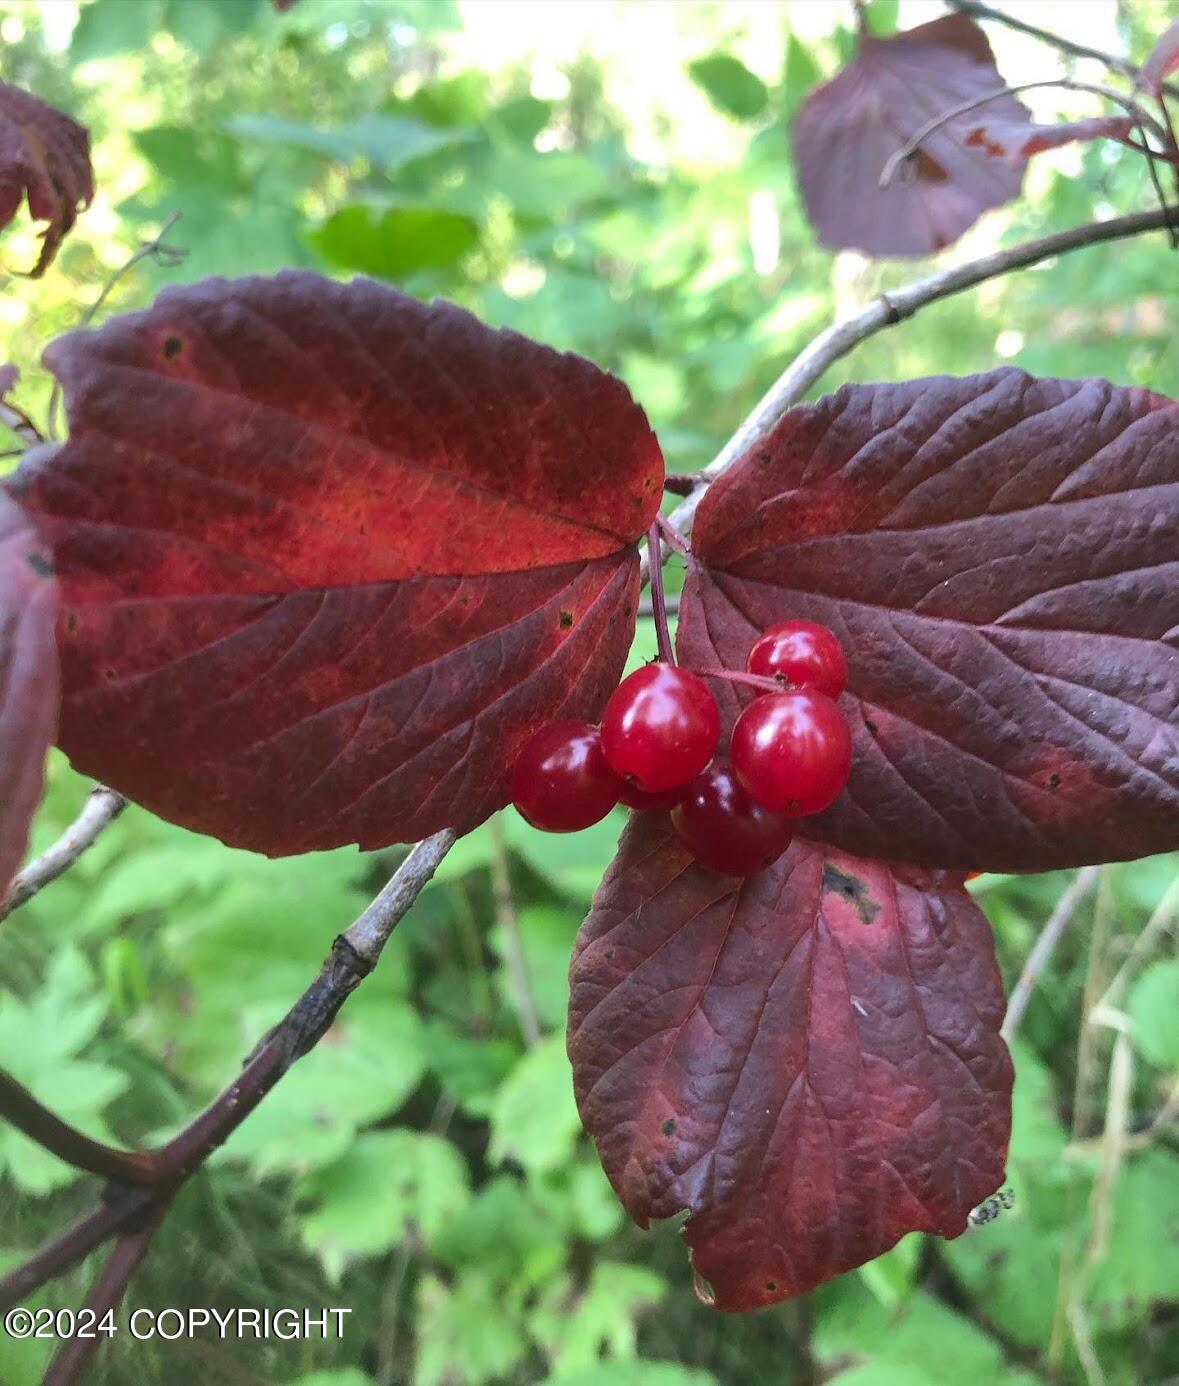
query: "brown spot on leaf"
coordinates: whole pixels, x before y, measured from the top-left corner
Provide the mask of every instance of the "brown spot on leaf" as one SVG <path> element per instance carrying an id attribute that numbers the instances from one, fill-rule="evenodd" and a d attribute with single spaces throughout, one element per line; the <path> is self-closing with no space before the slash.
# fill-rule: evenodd
<path id="1" fill-rule="evenodd" d="M 843 870 L 828 861 L 823 868 L 822 889 L 824 893 L 833 892 L 839 895 L 849 903 L 863 924 L 872 924 L 880 914 L 881 907 L 872 897 L 865 882 L 861 878 Z"/>

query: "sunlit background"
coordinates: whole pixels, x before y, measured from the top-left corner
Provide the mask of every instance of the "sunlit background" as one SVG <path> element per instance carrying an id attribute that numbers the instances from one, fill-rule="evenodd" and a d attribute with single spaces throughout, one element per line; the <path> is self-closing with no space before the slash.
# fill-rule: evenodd
<path id="1" fill-rule="evenodd" d="M 508 813 L 459 844 L 337 1026 L 184 1193 L 131 1292 L 135 1304 L 352 1308 L 342 1342 L 116 1342 L 93 1376 L 98 1383 L 204 1382 L 246 1386 L 464 1386 L 549 1382 L 563 1386 L 908 1385 L 1158 1384 L 1179 1379 L 1179 1141 L 1167 1105 L 1179 1077 L 1179 961 L 1169 921 L 1179 900 L 1179 856 L 1107 869 L 1036 993 L 1018 1043 L 1012 1212 L 950 1245 L 910 1236 L 893 1253 L 798 1302 L 739 1319 L 700 1306 L 674 1226 L 644 1234 L 627 1224 L 578 1125 L 564 1050 L 565 973 L 574 935 L 619 831 L 616 819 L 571 839 L 538 836 Z M 894 284 L 1029 236 L 1154 204 L 1138 157 L 1120 146 L 1072 146 L 1034 162 L 1021 201 L 988 216 L 934 264 L 882 264 L 819 249 L 804 221 L 790 166 L 790 119 L 809 89 L 845 61 L 855 40 L 850 1 L 297 0 L 285 15 L 261 0 L 0 0 L 3 76 L 73 114 L 91 128 L 99 195 L 42 281 L 6 277 L 0 299 L 0 356 L 23 368 L 17 399 L 43 421 L 51 388 L 37 361 L 45 342 L 80 323 L 112 275 L 177 212 L 168 242 L 189 252 L 178 269 L 144 260 L 118 281 L 102 314 L 143 306 L 164 283 L 301 267 L 378 276 L 422 297 L 442 296 L 620 373 L 649 413 L 674 471 L 703 466 L 772 380 L 816 332 Z M 227 850 L 131 809 L 74 871 L 0 927 L 0 1063 L 86 1130 L 131 1144 L 168 1134 L 233 1076 L 242 1058 L 312 977 L 334 934 L 358 912 L 398 856 L 343 851 L 278 863 Z M 1174 256 L 1162 235 L 1075 255 L 939 304 L 868 342 L 820 384 L 982 371 L 1007 361 L 1045 375 L 1097 374 L 1179 395 Z M 0 1129 L 0 1265 L 83 1209 L 93 1184 Z M 1165 3 L 1048 0 L 1015 6 L 1021 18 L 1140 60 L 1175 12 Z M 1071 876 L 976 881 L 1010 981 Z M 1007 80 L 1109 74 L 993 24 L 987 29 Z M 72 819 L 87 787 L 57 759 L 33 848 L 43 848 Z M 1 1386 L 37 1383 L 49 1345 L 0 1339 Z M 882 35 L 944 13 L 936 2 L 876 0 L 869 19 Z M 36 261 L 35 229 L 21 217 L 0 243 L 0 267 Z M 1049 91 L 1028 98 L 1038 116 L 1095 114 L 1093 97 Z M 87 1281 L 73 1274 L 39 1302 L 76 1305 Z M 1111 1068 L 1112 1024 L 1130 1036 L 1130 1060 Z M 643 621 L 634 660 L 654 649 Z M 1123 963 L 1117 996 L 1098 1006 Z"/>

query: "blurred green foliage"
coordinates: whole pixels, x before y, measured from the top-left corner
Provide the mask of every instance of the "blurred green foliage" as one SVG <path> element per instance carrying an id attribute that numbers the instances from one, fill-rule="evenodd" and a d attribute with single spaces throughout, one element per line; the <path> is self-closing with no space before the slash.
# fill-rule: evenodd
<path id="1" fill-rule="evenodd" d="M 458 844 L 334 1029 L 183 1193 L 131 1294 L 135 1305 L 351 1307 L 342 1341 L 114 1343 L 95 1381 L 220 1380 L 310 1386 L 480 1386 L 491 1382 L 655 1386 L 835 1380 L 843 1386 L 1161 1382 L 1179 1376 L 1179 1170 L 1174 1097 L 1179 1069 L 1179 960 L 1165 919 L 1178 900 L 1179 857 L 1109 868 L 1038 987 L 1018 1042 L 1012 1212 L 948 1245 L 918 1238 L 800 1302 L 739 1319 L 700 1306 L 673 1226 L 643 1234 L 626 1223 L 576 1119 L 562 1031 L 574 934 L 615 841 L 621 816 L 575 838 L 542 837 L 508 814 Z M 850 51 L 852 15 L 842 4 L 516 5 L 398 0 L 302 0 L 283 16 L 261 0 L 5 0 L 0 9 L 7 77 L 75 113 L 92 128 L 100 194 L 42 283 L 8 279 L 0 305 L 1 349 L 26 372 L 17 398 L 43 418 L 51 385 L 36 364 L 43 343 L 76 324 L 112 274 L 175 211 L 188 257 L 177 271 L 145 261 L 115 287 L 111 307 L 141 306 L 165 282 L 301 266 L 382 276 L 423 297 L 437 294 L 621 373 L 649 412 L 674 470 L 702 466 L 789 358 L 825 324 L 922 270 L 821 252 L 804 224 L 789 169 L 789 120 L 807 91 Z M 168 1135 L 216 1092 L 314 974 L 335 933 L 360 911 L 398 856 L 343 851 L 276 863 L 229 850 L 130 809 L 73 871 L 5 923 L 0 965 L 0 1062 L 83 1130 L 132 1144 Z M 1086 252 L 940 305 L 868 343 L 822 382 L 980 371 L 1007 359 L 1044 374 L 1097 374 L 1179 394 L 1167 248 L 1158 238 Z M 1150 190 L 1125 149 L 1067 149 L 1031 169 L 1025 201 L 986 220 L 951 257 L 1144 203 Z M 93 1186 L 15 1134 L 0 1130 L 0 1264 L 7 1264 L 85 1207 Z M 1068 876 L 978 880 L 1008 981 L 1014 980 Z M 46 846 L 75 815 L 87 787 L 56 757 L 32 849 Z M 1161 5 L 1097 5 L 1139 57 L 1166 20 Z M 48 1344 L 0 1339 L 0 1382 L 31 1386 Z M 875 0 L 868 20 L 879 34 L 910 20 L 894 0 Z M 86 1280 L 76 1273 L 38 1296 L 39 1304 L 77 1304 Z M 22 225 L 5 238 L 5 263 L 27 263 L 32 232 Z M 654 647 L 649 622 L 640 623 L 635 662 Z"/>

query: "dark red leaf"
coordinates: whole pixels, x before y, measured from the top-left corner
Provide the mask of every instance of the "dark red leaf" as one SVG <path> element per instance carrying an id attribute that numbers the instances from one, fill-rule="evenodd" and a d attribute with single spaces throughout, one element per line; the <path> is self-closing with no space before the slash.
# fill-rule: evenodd
<path id="1" fill-rule="evenodd" d="M 0 764 L 3 768 L 3 792 L 0 796 L 0 898 L 20 865 L 26 848 L 29 825 L 42 795 L 46 752 L 55 734 L 58 703 L 58 666 L 54 635 L 58 604 L 57 586 L 48 553 L 27 517 L 16 504 L 0 493 Z"/>
<path id="2" fill-rule="evenodd" d="M 862 34 L 857 55 L 832 81 L 812 91 L 792 126 L 795 168 L 809 218 L 822 244 L 833 249 L 853 248 L 878 256 L 919 256 L 938 251 L 958 238 L 985 211 L 1019 195 L 1024 170 L 999 164 L 965 145 L 966 121 L 978 125 L 978 111 L 950 120 L 924 140 L 919 151 L 887 186 L 880 187 L 881 173 L 890 158 L 935 115 L 1004 87 L 984 32 L 964 15 L 954 14 L 884 39 Z M 1029 111 L 1007 94 L 984 107 L 990 118 L 1027 122 Z"/>
<path id="3" fill-rule="evenodd" d="M 954 1237 L 964 1230 L 970 1209 L 1002 1183 L 1010 1124 L 1011 1064 L 999 1031 L 1005 1007 L 989 925 L 956 876 L 865 861 L 798 840 L 773 868 L 741 881 L 708 872 L 678 847 L 662 812 L 634 816 L 577 941 L 572 969 L 569 1044 L 580 1111 L 619 1197 L 638 1224 L 688 1211 L 685 1233 L 694 1266 L 723 1310 L 746 1310 L 785 1299 L 881 1254 L 911 1229 Z"/>
<path id="4" fill-rule="evenodd" d="M 71 441 L 18 473 L 18 491 L 51 536 L 64 593 L 62 746 L 78 766 L 164 816 L 237 845 L 281 855 L 356 841 L 366 848 L 419 837 L 446 826 L 466 831 L 507 801 L 508 772 L 518 746 L 547 719 L 597 717 L 623 666 L 637 611 L 637 539 L 660 503 L 662 459 L 644 416 L 621 384 L 584 360 L 487 327 L 454 305 L 421 303 L 366 280 L 347 285 L 289 271 L 273 279 L 218 280 L 162 293 L 154 308 L 54 342 L 45 358 L 64 384 Z"/>
<path id="5" fill-rule="evenodd" d="M 1170 399 L 1100 381 L 1040 380 L 1008 368 L 976 377 L 848 387 L 814 405 L 798 408 L 710 489 L 698 512 L 693 544 L 700 563 L 683 593 L 678 638 L 682 656 L 692 667 L 740 667 L 760 630 L 786 618 L 814 619 L 837 632 L 849 662 L 849 688 L 840 701 L 854 732 L 854 762 L 849 788 L 833 807 L 808 823 L 807 834 L 862 854 L 972 870 L 1032 870 L 1133 857 L 1174 848 L 1179 836 L 1179 407 Z M 726 729 L 749 694 L 715 683 Z"/>
<path id="6" fill-rule="evenodd" d="M 986 120 L 976 125 L 967 133 L 965 141 L 968 146 L 980 148 L 990 156 L 1003 159 L 1012 164 L 1021 164 L 1035 154 L 1074 142 L 1106 138 L 1125 140 L 1135 131 L 1135 122 L 1129 116 L 1093 118 L 1051 125 L 1034 124 L 1028 121 Z"/>
<path id="7" fill-rule="evenodd" d="M 75 223 L 78 210 L 89 205 L 95 194 L 88 131 L 69 117 L 21 89 L 0 82 L 0 229 L 9 224 L 17 213 L 22 199 L 26 197 L 30 215 L 36 220 L 47 222 L 40 256 L 31 274 L 38 278 L 54 259 L 61 241 Z"/>
<path id="8" fill-rule="evenodd" d="M 1140 71 L 1136 85 L 1157 97 L 1161 94 L 1165 78 L 1172 72 L 1179 69 L 1179 19 L 1176 19 L 1158 40 Z"/>

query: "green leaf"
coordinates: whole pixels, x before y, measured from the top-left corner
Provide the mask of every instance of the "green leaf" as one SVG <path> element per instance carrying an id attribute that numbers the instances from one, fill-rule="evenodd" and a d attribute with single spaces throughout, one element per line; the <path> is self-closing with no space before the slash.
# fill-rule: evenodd
<path id="1" fill-rule="evenodd" d="M 766 108 L 768 93 L 765 84 L 741 62 L 730 54 L 716 53 L 691 62 L 688 68 L 689 74 L 719 110 L 737 119 L 753 119 Z"/>
<path id="2" fill-rule="evenodd" d="M 1106 1253 L 1093 1272 L 1087 1295 L 1090 1322 L 1096 1330 L 1128 1330 L 1147 1321 L 1155 1305 L 1179 1300 L 1179 1159 L 1158 1149 L 1149 1149 L 1126 1161 L 1119 1170 L 1108 1222 L 1110 1240 Z"/>
<path id="3" fill-rule="evenodd" d="M 556 1274 L 564 1259 L 566 1247 L 564 1230 L 553 1220 L 551 1209 L 517 1178 L 500 1174 L 484 1185 L 459 1214 L 447 1220 L 435 1236 L 432 1249 L 437 1260 L 457 1271 L 466 1266 L 478 1266 L 489 1275 L 524 1287 L 538 1284 Z"/>
<path id="4" fill-rule="evenodd" d="M 460 142 L 469 136 L 453 131 L 443 131 L 419 121 L 396 115 L 370 114 L 355 122 L 329 130 L 302 122 L 268 115 L 240 115 L 227 120 L 224 129 L 243 139 L 288 145 L 341 160 L 363 157 L 376 167 L 391 171 L 413 160 Z"/>
<path id="5" fill-rule="evenodd" d="M 717 1386 L 717 1378 L 710 1372 L 673 1362 L 664 1362 L 642 1359 L 602 1362 L 582 1370 L 551 1375 L 544 1381 L 543 1386 Z"/>
<path id="6" fill-rule="evenodd" d="M 166 0 L 160 25 L 200 58 L 206 57 L 225 41 L 251 29 L 265 0 L 201 0 L 198 4 L 191 0 Z"/>
<path id="7" fill-rule="evenodd" d="M 903 1237 L 891 1250 L 858 1268 L 860 1278 L 877 1300 L 886 1307 L 894 1309 L 910 1296 L 918 1270 L 924 1239 L 918 1233 Z"/>
<path id="8" fill-rule="evenodd" d="M 638 1320 L 642 1313 L 665 1298 L 668 1286 L 663 1277 L 646 1268 L 603 1260 L 595 1265 L 584 1293 L 572 1298 L 560 1281 L 554 1283 L 532 1311 L 528 1324 L 553 1364 L 553 1378 L 592 1369 L 603 1356 L 624 1359 L 635 1357 Z"/>
<path id="9" fill-rule="evenodd" d="M 301 1220 L 301 1235 L 306 1246 L 320 1258 L 329 1277 L 337 1283 L 350 1262 L 385 1252 L 401 1241 L 412 1226 L 428 1245 L 446 1220 L 460 1212 L 470 1198 L 468 1169 L 459 1151 L 439 1136 L 410 1129 L 363 1133 L 339 1160 L 302 1178 L 298 1192 L 313 1205 Z"/>
<path id="10" fill-rule="evenodd" d="M 546 834 L 532 828 L 514 811 L 505 812 L 502 819 L 505 839 L 530 867 L 574 902 L 587 905 L 601 877 L 603 864 L 611 859 L 626 821 L 624 810 L 616 809 L 600 822 L 578 834 Z"/>
<path id="11" fill-rule="evenodd" d="M 332 266 L 395 281 L 424 270 L 453 267 L 479 243 L 478 225 L 469 217 L 447 211 L 410 206 L 392 207 L 380 214 L 366 204 L 354 204 L 341 209 L 307 235 L 309 240 Z"/>
<path id="12" fill-rule="evenodd" d="M 831 1378 L 842 1386 L 942 1386 L 949 1381 L 971 1382 L 971 1386 L 1013 1386 L 999 1345 L 966 1318 L 955 1313 L 931 1295 L 919 1291 L 899 1310 L 891 1310 L 873 1299 L 855 1277 L 845 1277 L 837 1283 L 838 1293 L 826 1300 L 817 1318 L 813 1340 L 814 1353 L 820 1362 L 831 1366 L 850 1357 L 861 1365 Z"/>
<path id="13" fill-rule="evenodd" d="M 374 1386 L 373 1378 L 357 1368 L 342 1368 L 314 1372 L 289 1381 L 286 1386 Z"/>
<path id="14" fill-rule="evenodd" d="M 140 150 L 161 176 L 180 186 L 204 188 L 227 197 L 244 196 L 250 191 L 250 181 L 243 168 L 240 143 L 218 130 L 170 125 L 163 125 L 135 132 L 133 138 Z"/>
<path id="15" fill-rule="evenodd" d="M 809 93 L 820 81 L 822 74 L 821 69 L 809 49 L 791 32 L 787 38 L 786 52 L 783 71 L 783 94 L 786 116 L 791 119 Z"/>
<path id="16" fill-rule="evenodd" d="M 0 993 L 0 1065 L 64 1120 L 99 1140 L 109 1142 L 112 1138 L 100 1116 L 107 1106 L 127 1088 L 126 1076 L 116 1068 L 77 1057 L 94 1039 L 107 1014 L 107 1002 L 86 960 L 76 949 L 64 947 L 53 957 L 42 985 L 27 1002 L 10 993 Z M 6 1169 L 17 1185 L 29 1194 L 42 1195 L 76 1181 L 79 1173 L 4 1123 L 0 1125 L 0 1172 Z"/>
<path id="17" fill-rule="evenodd" d="M 528 1354 L 528 1341 L 520 1323 L 507 1310 L 501 1294 L 486 1276 L 475 1270 L 462 1272 L 452 1288 L 431 1274 L 424 1277 L 419 1285 L 417 1299 L 417 1323 L 418 1355 L 413 1379 L 416 1386 L 441 1386 L 445 1383 L 461 1382 L 466 1386 L 479 1386 L 505 1376 Z"/>
<path id="18" fill-rule="evenodd" d="M 1137 979 L 1128 998 L 1127 1009 L 1133 1021 L 1133 1037 L 1135 1045 L 1144 1057 L 1162 1067 L 1179 1066 L 1179 958 L 1153 964 Z"/>
<path id="19" fill-rule="evenodd" d="M 446 128 L 478 125 L 486 116 L 487 73 L 472 69 L 447 77 L 437 77 L 422 86 L 399 107 L 402 111 L 435 127 Z"/>
<path id="20" fill-rule="evenodd" d="M 533 1174 L 557 1167 L 568 1160 L 581 1128 L 573 1095 L 572 1074 L 565 1046 L 564 1032 L 546 1038 L 524 1055 L 496 1095 L 491 1111 L 491 1141 L 488 1155 L 494 1164 L 513 1159 Z"/>
<path id="21" fill-rule="evenodd" d="M 472 1116 L 485 1117 L 491 1111 L 496 1092 L 510 1071 L 519 1053 L 518 1047 L 506 1039 L 480 1037 L 461 1034 L 443 1020 L 426 1022 L 426 1047 L 429 1065 L 447 1094 Z"/>
<path id="22" fill-rule="evenodd" d="M 140 53 L 150 48 L 152 38 L 161 21 L 163 13 L 163 0 L 92 0 L 80 7 L 78 18 L 70 42 L 70 60 L 75 65 L 128 52 Z"/>
<path id="23" fill-rule="evenodd" d="M 517 922 L 531 998 L 538 1017 L 545 1029 L 557 1029 L 563 1026 L 568 1008 L 569 990 L 568 975 L 572 949 L 580 919 L 576 912 L 548 905 L 528 905 L 520 909 Z M 514 1006 L 516 998 L 507 963 L 509 944 L 504 928 L 497 926 L 491 933 L 491 943 L 501 962 L 500 982 L 503 996 Z"/>
<path id="24" fill-rule="evenodd" d="M 899 0 L 869 0 L 864 9 L 864 15 L 870 30 L 877 37 L 885 38 L 896 32 L 899 18 Z"/>

